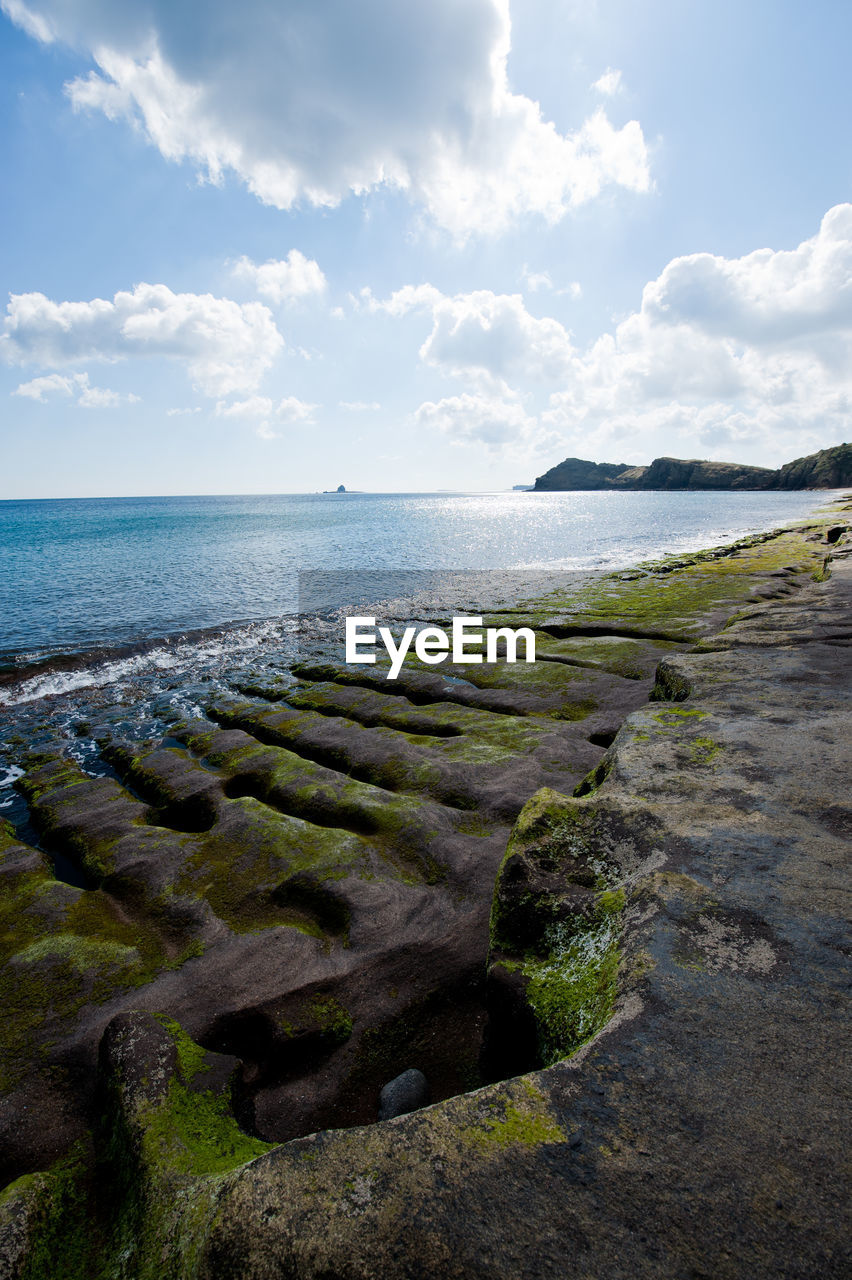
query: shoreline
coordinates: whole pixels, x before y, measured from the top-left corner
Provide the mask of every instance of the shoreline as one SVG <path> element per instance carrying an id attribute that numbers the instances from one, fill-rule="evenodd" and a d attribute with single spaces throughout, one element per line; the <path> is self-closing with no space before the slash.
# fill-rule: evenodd
<path id="1" fill-rule="evenodd" d="M 64 523 L 8 521 L 2 531 L 9 557 L 0 644 L 0 666 L 16 667 L 27 654 L 83 653 L 214 629 L 263 624 L 298 611 L 296 576 L 308 566 L 341 559 L 333 528 L 316 542 L 311 516 L 295 498 L 270 507 L 243 504 L 238 517 L 213 505 L 198 511 L 191 502 L 182 516 L 181 542 L 174 547 L 169 524 L 156 509 L 137 516 L 130 526 L 107 506 L 93 532 L 89 522 L 72 523 L 63 542 Z M 528 568 L 505 572 L 605 571 L 672 550 L 671 540 L 656 528 L 680 529 L 674 549 L 694 549 L 731 539 L 751 529 L 788 523 L 832 495 L 828 492 L 769 496 L 755 512 L 741 494 L 711 496 L 706 504 L 675 495 L 640 496 L 638 526 L 630 514 L 619 521 L 605 494 L 599 504 L 578 493 L 575 501 L 555 501 L 537 513 L 506 510 L 486 496 L 453 503 L 411 498 L 384 510 L 379 502 L 354 519 L 354 534 L 368 535 L 376 561 L 417 566 L 411 572 L 432 572 L 435 562 L 454 565 L 472 541 L 488 561 L 492 547 L 478 541 L 484 520 L 497 545 L 515 545 L 514 560 Z M 597 548 L 592 558 L 584 552 L 589 531 Z M 269 563 L 255 562 L 259 537 Z M 671 514 L 642 511 L 660 501 Z M 401 526 L 402 542 L 392 532 L 394 521 Z M 560 564 L 554 564 L 553 547 L 561 552 Z M 482 572 L 482 564 L 457 572 Z M 355 576 L 378 570 L 359 567 Z M 282 520 L 292 535 L 282 537 Z M 227 585 L 239 581 L 237 592 Z"/>
<path id="2" fill-rule="evenodd" d="M 7 836 L 0 871 L 38 886 L 41 931 L 12 954 L 17 981 L 72 979 L 76 955 L 101 987 L 79 1005 L 79 982 L 66 1014 L 54 1008 L 52 1053 L 67 1082 L 53 1101 L 32 1085 L 6 1087 L 3 1135 L 16 1146 L 18 1167 L 46 1168 L 45 1119 L 55 1121 L 56 1153 L 87 1138 L 69 1106 L 82 1083 L 78 1064 L 91 1064 L 105 1026 L 119 1014 L 122 1036 L 135 1038 L 141 1056 L 167 1055 L 171 1032 L 149 1014 L 166 1013 L 206 1045 L 211 1081 L 238 1070 L 231 1098 L 242 1124 L 259 1136 L 229 1138 L 241 1158 L 216 1167 L 227 1176 L 219 1191 L 199 1175 L 201 1156 L 185 1131 L 146 1172 L 158 1249 L 184 1230 L 162 1197 L 188 1195 L 199 1223 L 216 1202 L 220 1226 L 196 1241 L 208 1260 L 224 1247 L 234 1270 L 182 1270 L 175 1274 L 252 1276 L 270 1249 L 283 1266 L 295 1247 L 307 1267 L 300 1274 L 371 1275 L 377 1248 L 388 1276 L 412 1274 L 405 1259 L 420 1249 L 436 1268 L 416 1274 L 454 1275 L 433 1251 L 453 1238 L 459 1257 L 478 1276 L 458 1215 L 432 1177 L 427 1152 L 443 1151 L 443 1184 L 476 1216 L 476 1196 L 507 1197 L 500 1212 L 518 1231 L 514 1245 L 499 1231 L 500 1275 L 543 1275 L 558 1237 L 561 1250 L 583 1238 L 603 1269 L 589 1274 L 619 1274 L 606 1242 L 592 1239 L 575 1206 L 558 1233 L 545 1212 L 544 1169 L 569 1177 L 578 1152 L 604 1186 L 619 1164 L 618 1147 L 601 1160 L 586 1126 L 605 1128 L 623 1102 L 618 1052 L 638 1067 L 627 1027 L 639 1016 L 636 1000 L 658 1013 L 683 975 L 743 975 L 756 981 L 791 961 L 755 905 L 711 906 L 690 823 L 709 842 L 723 810 L 726 831 L 748 822 L 729 796 L 742 764 L 721 786 L 727 725 L 742 719 L 756 652 L 763 664 L 791 646 L 747 637 L 798 601 L 834 598 L 843 583 L 824 580 L 826 555 L 848 576 L 842 538 L 808 544 L 806 531 L 786 531 L 716 559 L 661 566 L 587 593 L 579 615 L 567 598 L 539 601 L 525 612 L 543 639 L 537 672 L 495 672 L 450 689 L 439 676 L 406 666 L 396 689 L 330 668 L 297 671 L 297 690 L 270 682 L 219 702 L 210 720 L 178 729 L 172 745 L 129 750 L 117 742 L 103 748 L 115 776 L 95 780 L 56 758 L 32 763 L 21 785 L 45 839 L 63 848 L 92 880 L 76 891 L 51 878 L 39 853 Z M 580 915 L 600 938 L 618 926 L 620 982 L 595 1007 L 571 1058 L 540 1071 L 535 1060 L 549 1043 L 560 1059 L 569 1043 L 563 1014 L 548 1002 L 570 980 L 546 930 Z M 438 1104 L 390 1125 L 364 1125 L 381 1083 L 419 1054 Z M 116 1086 L 116 1117 L 139 1133 L 171 1104 L 165 1094 L 142 1100 L 131 1078 L 121 1075 L 118 1033 L 100 1068 Z M 577 849 L 604 848 L 605 870 L 555 883 L 540 850 L 577 821 Z M 329 1196 L 327 1233 L 287 1218 L 306 1211 L 298 1160 L 313 1150 Z M 407 1212 L 440 1222 L 433 1232 L 397 1233 L 390 1171 L 394 1143 L 402 1140 L 414 1181 L 404 1178 Z M 612 1071 L 597 1071 L 606 1103 L 593 1102 L 583 1122 L 570 1119 L 583 1100 L 577 1077 L 615 1045 Z M 10 1211 L 26 1236 L 43 1222 L 51 1188 L 22 1189 Z M 717 798 L 685 821 L 684 771 Z M 53 913 L 53 929 L 81 942 L 61 954 L 38 941 Z M 249 820 L 255 839 L 279 842 L 242 873 Z M 359 1227 L 348 1210 L 345 1182 L 370 1188 Z M 38 1028 L 20 1027 L 16 1059 L 32 1062 Z M 793 653 L 806 650 L 820 610 L 802 620 Z M 17 899 L 13 928 L 25 930 L 30 899 Z M 751 778 L 743 794 L 759 799 L 774 784 Z M 525 1163 L 521 1220 L 512 1168 Z M 752 746 L 758 761 L 773 736 L 767 723 Z M 38 1096 L 41 1138 L 23 1121 Z M 529 913 L 512 885 L 549 905 Z M 289 1144 L 246 1154 L 259 1137 Z M 796 710 L 785 682 L 765 685 Z M 707 686 L 701 664 L 729 668 Z M 115 907 L 131 912 L 131 932 L 122 933 Z M 682 965 L 664 950 L 676 932 Z M 262 1206 L 271 1194 L 280 1208 L 267 1221 Z M 297 853 L 309 835 L 312 861 Z M 599 917 L 603 892 L 613 921 Z"/>

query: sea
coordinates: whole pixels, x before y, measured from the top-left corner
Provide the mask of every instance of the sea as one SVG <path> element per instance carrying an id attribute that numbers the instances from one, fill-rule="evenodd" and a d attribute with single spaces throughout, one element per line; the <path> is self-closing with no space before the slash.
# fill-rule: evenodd
<path id="1" fill-rule="evenodd" d="M 806 519 L 840 495 L 832 492 L 602 492 L 396 494 L 348 493 L 0 501 L 0 818 L 16 810 L 14 786 L 25 750 L 62 747 L 94 774 L 105 772 L 95 741 L 99 732 L 124 738 L 160 737 L 174 721 L 203 715 L 204 704 L 237 681 L 273 674 L 284 681 L 304 642 L 307 617 L 315 619 L 319 634 L 341 610 L 424 618 L 488 610 L 546 591 L 554 575 L 594 575 L 709 546 Z"/>

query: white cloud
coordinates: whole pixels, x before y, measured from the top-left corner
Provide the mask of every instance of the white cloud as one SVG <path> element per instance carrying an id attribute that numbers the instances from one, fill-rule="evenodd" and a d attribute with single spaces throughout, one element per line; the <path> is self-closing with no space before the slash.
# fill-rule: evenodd
<path id="1" fill-rule="evenodd" d="M 848 436 L 849 411 L 852 406 L 852 204 L 829 210 L 817 234 L 790 251 L 761 250 L 733 260 L 699 253 L 675 259 L 643 291 L 641 308 L 570 361 L 564 388 L 553 395 L 544 421 L 564 432 L 566 439 L 596 447 L 598 457 L 629 435 L 639 442 L 639 453 L 648 456 L 645 440 L 679 437 L 719 458 L 740 451 L 744 441 L 755 451 L 764 450 L 767 462 L 783 460 L 790 448 L 823 447 Z"/>
<path id="2" fill-rule="evenodd" d="M 525 263 L 521 272 L 521 278 L 528 289 L 534 292 L 544 291 L 551 292 L 558 296 L 569 296 L 573 299 L 579 299 L 582 295 L 582 288 L 579 282 L 573 281 L 563 288 L 557 288 L 548 271 L 532 272 Z"/>
<path id="3" fill-rule="evenodd" d="M 0 338 L 0 359 L 11 364 L 35 363 L 49 368 L 88 359 L 116 360 L 128 357 L 161 356 L 185 361 L 196 385 L 207 395 L 221 395 L 253 389 L 285 345 L 268 308 L 260 303 L 241 304 L 211 295 L 175 294 L 165 285 L 138 284 L 131 292 L 121 291 L 111 300 L 53 302 L 40 292 L 11 296 Z"/>
<path id="4" fill-rule="evenodd" d="M 424 431 L 437 430 L 451 437 L 458 443 L 479 442 L 493 448 L 509 443 L 535 426 L 534 420 L 527 415 L 519 402 L 493 397 L 465 394 L 422 404 L 415 413 L 415 421 Z"/>
<path id="5" fill-rule="evenodd" d="M 531 272 L 525 264 L 522 270 L 522 279 L 529 289 L 534 292 L 542 290 L 553 291 L 554 287 L 552 279 L 548 271 L 535 272 Z"/>
<path id="6" fill-rule="evenodd" d="M 133 394 L 123 395 L 112 390 L 95 387 L 86 387 L 81 392 L 78 398 L 78 403 L 81 407 L 94 408 L 101 408 L 116 407 L 123 403 L 139 402 L 139 397 Z"/>
<path id="7" fill-rule="evenodd" d="M 498 452 L 505 456 L 524 457 L 558 448 L 560 438 L 553 431 L 542 428 L 534 416 L 528 414 L 518 398 L 509 393 L 495 395 L 462 393 L 439 401 L 422 403 L 413 416 L 419 430 L 426 433 L 437 431 L 448 437 L 454 444 L 483 446 L 491 452 Z"/>
<path id="8" fill-rule="evenodd" d="M 122 404 L 139 402 L 139 397 L 131 393 L 124 394 L 108 389 L 90 386 L 88 373 L 78 373 L 65 376 L 53 374 L 35 378 L 18 386 L 11 394 L 31 399 L 40 403 L 46 403 L 51 397 L 73 398 L 80 407 L 89 408 L 105 408 L 116 407 Z"/>
<path id="9" fill-rule="evenodd" d="M 609 68 L 593 83 L 592 88 L 605 96 L 611 97 L 620 92 L 623 88 L 621 71 L 616 69 Z"/>
<path id="10" fill-rule="evenodd" d="M 277 402 L 269 397 L 261 396 L 253 396 L 244 400 L 227 403 L 221 401 L 216 404 L 216 415 L 224 417 L 242 419 L 253 423 L 259 436 L 266 439 L 278 438 L 280 433 L 273 430 L 274 425 L 288 426 L 309 425 L 314 424 L 314 414 L 319 405 L 302 401 L 295 397 L 287 397 Z"/>
<path id="11" fill-rule="evenodd" d="M 194 415 L 201 412 L 201 406 L 196 406 L 194 407 L 185 407 L 181 408 L 175 407 L 166 409 L 166 416 L 170 417 Z"/>
<path id="12" fill-rule="evenodd" d="M 54 374 L 37 378 L 19 385 L 11 394 L 32 399 L 41 403 L 45 403 L 49 397 L 57 395 L 65 397 L 71 397 L 77 389 L 77 380 L 87 375 L 73 375 L 69 377 Z"/>
<path id="13" fill-rule="evenodd" d="M 235 173 L 261 201 L 285 210 L 298 201 L 332 206 L 348 195 L 384 186 L 404 192 L 453 233 L 498 232 L 520 216 L 537 213 L 554 222 L 610 185 L 640 192 L 650 187 L 646 146 L 636 120 L 617 130 L 600 110 L 566 135 L 543 117 L 538 103 L 509 89 L 506 64 L 511 45 L 509 0 L 373 0 L 362 6 L 347 0 L 324 0 L 323 6 L 244 0 L 236 12 L 230 0 L 136 0 L 131 6 L 100 0 L 70 6 L 66 0 L 0 0 L 10 18 L 42 41 L 57 39 L 89 50 L 99 69 L 67 86 L 73 106 L 132 121 L 168 160 L 190 160 L 213 183 Z"/>
<path id="14" fill-rule="evenodd" d="M 572 366 L 574 352 L 568 331 L 554 318 L 538 319 L 528 312 L 520 295 L 500 295 L 486 289 L 448 297 L 429 284 L 417 286 L 404 286 L 384 302 L 369 298 L 367 304 L 370 310 L 384 311 L 396 318 L 420 309 L 431 311 L 433 328 L 420 349 L 421 359 L 453 375 L 478 378 L 499 384 L 512 376 L 536 380 L 558 379 L 567 375 Z"/>
<path id="15" fill-rule="evenodd" d="M 532 316 L 519 295 L 498 295 L 486 290 L 448 296 L 430 284 L 408 285 L 381 301 L 364 289 L 356 304 L 373 313 L 384 313 L 396 319 L 423 313 L 432 323 L 420 350 L 422 360 L 444 373 L 467 379 L 467 393 L 423 404 L 414 415 L 419 426 L 439 431 L 458 442 L 480 442 L 492 449 L 538 445 L 549 431 L 554 450 L 638 462 L 660 452 L 742 457 L 745 450 L 755 461 L 782 462 L 795 450 L 815 449 L 847 438 L 852 396 L 852 204 L 829 210 L 817 234 L 791 251 L 761 250 L 734 260 L 700 254 L 675 259 L 643 290 L 641 307 L 582 351 L 573 346 L 569 332 L 554 318 Z M 533 418 L 520 399 L 548 381 L 556 384 L 545 410 Z"/>
<path id="16" fill-rule="evenodd" d="M 339 401 L 338 404 L 343 411 L 354 412 L 377 411 L 381 409 L 381 404 L 378 402 L 365 402 L 357 401 L 353 402 L 345 401 Z"/>
<path id="17" fill-rule="evenodd" d="M 249 282 L 260 295 L 278 304 L 323 293 L 327 286 L 327 280 L 317 262 L 307 258 L 298 249 L 292 249 L 284 260 L 270 260 L 262 264 L 256 264 L 244 255 L 233 264 L 233 275 L 239 280 Z"/>
<path id="18" fill-rule="evenodd" d="M 819 345 L 822 336 L 852 329 L 852 204 L 834 206 L 824 217 L 818 234 L 791 251 L 759 250 L 733 261 L 707 254 L 697 254 L 674 259 L 644 291 L 641 312 L 656 324 L 697 324 L 707 333 L 761 346 L 789 342 Z"/>
<path id="19" fill-rule="evenodd" d="M 49 43 L 57 38 L 51 23 L 28 7 L 20 0 L 1 0 L 0 9 L 17 25 L 29 35 L 43 43 Z"/>

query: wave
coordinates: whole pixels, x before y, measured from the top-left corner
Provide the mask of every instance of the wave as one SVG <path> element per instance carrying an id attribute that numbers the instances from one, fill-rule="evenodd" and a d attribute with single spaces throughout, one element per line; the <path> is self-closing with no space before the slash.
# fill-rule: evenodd
<path id="1" fill-rule="evenodd" d="M 279 618 L 255 622 L 240 622 L 228 627 L 205 629 L 136 642 L 125 646 L 102 647 L 80 652 L 23 655 L 0 671 L 0 706 L 12 707 L 89 688 L 102 688 L 151 675 L 177 675 L 234 658 L 276 643 L 296 628 L 296 620 Z"/>

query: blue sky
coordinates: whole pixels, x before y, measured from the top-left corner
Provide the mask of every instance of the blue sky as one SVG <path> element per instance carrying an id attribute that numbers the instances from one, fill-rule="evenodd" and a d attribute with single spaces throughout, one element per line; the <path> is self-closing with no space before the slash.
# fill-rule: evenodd
<path id="1" fill-rule="evenodd" d="M 377 490 L 498 489 L 528 481 L 567 455 L 640 463 L 662 453 L 776 464 L 846 439 L 852 394 L 852 89 L 846 61 L 852 42 L 852 7 L 837 0 L 818 2 L 633 0 L 361 0 L 204 1 L 0 0 L 0 100 L 3 109 L 0 280 L 8 306 L 0 333 L 0 497 L 303 491 L 337 486 Z"/>

